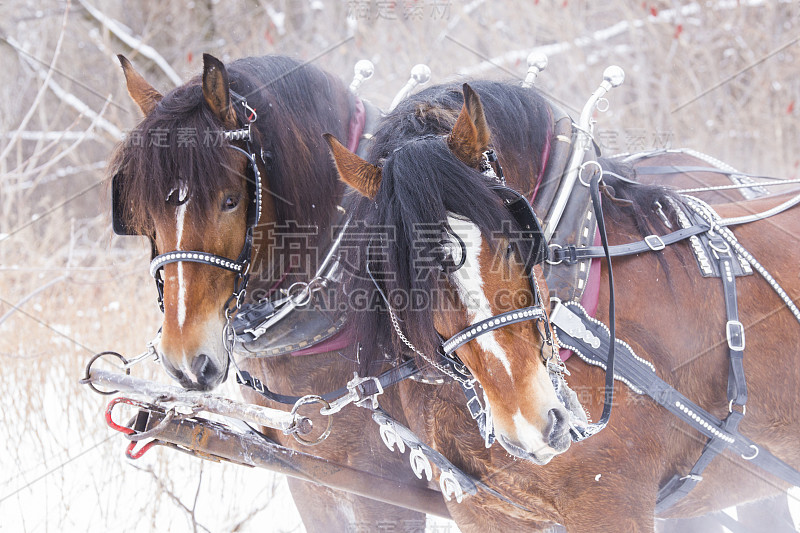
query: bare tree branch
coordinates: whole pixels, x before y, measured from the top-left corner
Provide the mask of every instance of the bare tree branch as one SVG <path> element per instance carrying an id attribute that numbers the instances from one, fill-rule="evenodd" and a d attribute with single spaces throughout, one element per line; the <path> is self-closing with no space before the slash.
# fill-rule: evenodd
<path id="1" fill-rule="evenodd" d="M 122 140 L 124 136 L 123 132 L 113 124 L 107 120 L 102 118 L 86 104 L 75 96 L 64 89 L 56 82 L 49 77 L 47 72 L 35 62 L 27 57 L 25 54 L 19 54 L 34 71 L 43 81 L 46 86 L 60 99 L 65 103 L 83 115 L 96 122 L 97 126 L 108 133 L 116 140 Z M 9 44 L 16 49 L 25 50 L 13 37 L 9 36 L 5 38 Z"/>
<path id="2" fill-rule="evenodd" d="M 44 76 L 44 81 L 38 92 L 31 106 L 15 131 L 18 133 L 24 130 L 34 113 L 45 93 L 47 85 L 51 79 L 58 57 L 59 57 L 64 35 L 69 12 L 71 5 L 71 0 L 68 0 L 65 10 L 59 35 L 50 65 Z M 19 138 L 19 134 L 13 136 L 0 155 L 0 166 Z M 14 38 L 8 37 L 6 40 L 10 42 Z M 12 44 L 12 47 L 17 47 Z"/>
<path id="3" fill-rule="evenodd" d="M 106 15 L 84 0 L 77 0 L 89 13 L 93 17 L 112 33 L 127 45 L 145 57 L 153 61 L 167 76 L 177 87 L 184 82 L 174 69 L 169 64 L 164 57 L 159 54 L 155 49 L 148 45 L 143 43 L 143 41 L 127 32 L 119 22 Z"/>

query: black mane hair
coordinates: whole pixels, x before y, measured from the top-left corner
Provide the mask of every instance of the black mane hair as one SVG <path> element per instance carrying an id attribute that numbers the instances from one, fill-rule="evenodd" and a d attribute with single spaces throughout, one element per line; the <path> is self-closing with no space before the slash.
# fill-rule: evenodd
<path id="1" fill-rule="evenodd" d="M 276 232 L 283 227 L 320 226 L 308 235 L 307 247 L 325 246 L 330 237 L 330 224 L 335 223 L 335 210 L 342 190 L 322 135 L 327 131 L 345 139 L 348 135 L 349 119 L 355 108 L 354 98 L 340 80 L 311 65 L 281 56 L 267 56 L 239 59 L 226 66 L 232 90 L 245 98 L 249 106 L 257 111 L 258 119 L 253 125 L 256 159 L 265 171 L 262 195 L 273 195 L 277 218 Z M 204 102 L 201 76 L 197 76 L 184 85 L 167 93 L 155 108 L 117 148 L 110 165 L 111 173 L 123 172 L 121 192 L 124 203 L 132 208 L 130 223 L 142 234 L 152 234 L 154 221 L 170 216 L 172 207 L 164 201 L 180 180 L 186 184 L 193 200 L 190 208 L 204 212 L 216 208 L 214 191 L 231 186 L 244 177 L 233 164 L 237 154 L 221 136 L 223 126 Z M 240 124 L 246 124 L 247 112 L 238 100 L 231 99 Z M 272 267 L 280 269 L 279 265 L 264 265 L 261 275 L 267 276 Z M 298 271 L 297 276 L 305 278 L 310 273 Z"/>
<path id="2" fill-rule="evenodd" d="M 356 203 L 353 219 L 364 225 L 358 232 L 380 231 L 384 236 L 364 237 L 360 258 L 369 258 L 370 272 L 366 270 L 367 260 L 362 260 L 360 272 L 346 283 L 359 339 L 376 339 L 376 345 L 365 350 L 361 362 L 362 372 L 375 372 L 374 366 L 385 362 L 383 350 L 396 354 L 409 351 L 394 333 L 380 290 L 393 301 L 395 295 L 407 295 L 393 302 L 392 308 L 405 334 L 421 352 L 431 356 L 441 340 L 433 325 L 433 312 L 437 305 L 445 305 L 442 288 L 446 278 L 438 262 L 420 256 L 420 250 L 429 249 L 430 242 L 420 246 L 418 228 L 447 227 L 448 216 L 467 219 L 480 229 L 482 236 L 494 247 L 499 236 L 509 238 L 509 232 L 517 229 L 516 223 L 492 188 L 493 180 L 460 161 L 448 148 L 445 136 L 451 131 L 463 103 L 461 85 L 446 85 L 429 88 L 412 97 L 383 119 L 379 127 L 368 159 L 382 167 L 382 183 L 375 200 L 362 199 Z M 513 160 L 523 162 L 513 165 L 515 173 L 530 172 L 534 177 L 540 171 L 541 160 L 528 154 L 541 154 L 547 142 L 550 118 L 543 100 L 537 93 L 509 84 L 494 82 L 475 82 L 472 86 L 480 96 L 492 134 L 491 143 L 502 161 Z M 530 243 L 514 241 L 522 258 L 530 255 Z M 502 126 L 512 121 L 517 127 Z M 380 292 L 376 287 L 372 277 L 378 281 Z"/>
<path id="3" fill-rule="evenodd" d="M 445 137 L 451 130 L 463 103 L 461 85 L 443 85 L 429 88 L 409 98 L 383 119 L 376 133 L 368 161 L 382 167 L 382 185 L 374 200 L 362 198 L 356 202 L 353 219 L 363 225 L 357 229 L 363 236 L 378 230 L 384 237 L 363 237 L 361 244 L 361 270 L 343 285 L 349 296 L 358 339 L 370 339 L 371 346 L 365 346 L 360 361 L 360 372 L 372 375 L 382 365 L 404 354 L 413 356 L 393 329 L 381 290 L 391 300 L 394 292 L 429 296 L 421 306 L 415 305 L 413 296 L 407 298 L 405 307 L 392 307 L 404 335 L 423 353 L 432 357 L 441 340 L 433 325 L 433 306 L 443 305 L 441 289 L 446 277 L 438 265 L 419 261 L 419 243 L 415 243 L 414 228 L 420 225 L 445 224 L 449 214 L 468 219 L 479 228 L 484 238 L 493 243 L 515 225 L 485 176 L 461 162 L 447 147 Z M 541 155 L 546 150 L 552 130 L 552 119 L 546 102 L 536 91 L 508 83 L 478 81 L 469 84 L 480 96 L 491 133 L 490 145 L 497 153 L 510 185 L 530 198 L 543 164 Z M 603 198 L 607 215 L 617 220 L 633 217 L 633 223 L 642 235 L 653 233 L 651 210 L 654 201 L 668 195 L 676 196 L 663 187 L 632 183 L 635 174 L 631 168 L 611 160 L 600 159 L 601 167 L 621 177 L 606 174 L 604 181 L 608 188 Z M 531 252 L 523 248 L 519 251 L 524 258 Z M 536 213 L 543 219 L 547 213 Z"/>

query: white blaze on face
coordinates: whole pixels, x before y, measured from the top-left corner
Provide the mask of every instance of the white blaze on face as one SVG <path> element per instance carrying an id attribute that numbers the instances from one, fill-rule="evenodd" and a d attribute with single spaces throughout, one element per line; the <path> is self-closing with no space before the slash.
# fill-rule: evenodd
<path id="1" fill-rule="evenodd" d="M 489 301 L 484 292 L 479 259 L 482 248 L 483 240 L 479 228 L 469 221 L 448 217 L 448 221 L 453 231 L 463 240 L 466 250 L 462 251 L 457 243 L 451 243 L 451 252 L 455 258 L 462 253 L 466 254 L 464 265 L 451 276 L 462 302 L 468 311 L 468 317 L 471 324 L 490 318 L 494 315 Z M 513 381 L 510 362 L 505 351 L 496 339 L 494 330 L 478 336 L 475 340 L 482 350 L 495 356 L 501 363 Z"/>
<path id="2" fill-rule="evenodd" d="M 176 211 L 176 250 L 181 250 L 184 225 L 184 219 L 187 207 L 189 202 L 187 198 L 188 194 L 188 190 L 186 186 L 181 184 L 179 195 L 179 202 L 181 202 Z M 183 262 L 177 262 L 178 276 L 178 306 L 177 311 L 178 327 L 182 330 L 186 317 L 186 292 L 183 271 Z M 170 193 L 169 197 L 175 192 L 174 188 Z"/>

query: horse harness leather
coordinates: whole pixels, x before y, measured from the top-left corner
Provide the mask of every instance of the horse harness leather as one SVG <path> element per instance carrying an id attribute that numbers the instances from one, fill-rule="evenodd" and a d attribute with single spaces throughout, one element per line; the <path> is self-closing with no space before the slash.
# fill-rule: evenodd
<path id="1" fill-rule="evenodd" d="M 727 392 L 729 414 L 721 420 L 704 410 L 657 376 L 652 364 L 636 355 L 631 347 L 617 338 L 619 353 L 615 378 L 625 383 L 637 394 L 647 394 L 657 403 L 687 423 L 709 439 L 696 463 L 687 475 L 675 475 L 659 490 L 655 512 L 661 513 L 685 497 L 702 479 L 702 472 L 720 452 L 729 449 L 745 459 L 793 485 L 800 483 L 800 472 L 738 432 L 738 425 L 746 413 L 747 389 L 743 364 L 743 353 L 745 345 L 744 328 L 738 317 L 735 279 L 737 275 L 752 274 L 752 268 L 742 268 L 743 258 L 733 251 L 734 245 L 722 237 L 721 231 L 711 232 L 715 215 L 712 209 L 697 199 L 688 198 L 689 211 L 684 213 L 677 204 L 671 200 L 682 228 L 663 236 L 648 235 L 643 241 L 608 247 L 612 257 L 663 250 L 667 245 L 689 239 L 700 239 L 706 243 L 700 246 L 693 242 L 691 246 L 694 252 L 710 249 L 715 264 L 713 269 L 701 261 L 702 254 L 696 255 L 702 272 L 720 273 L 727 319 L 725 330 L 729 356 L 729 370 Z M 589 316 L 580 305 L 574 302 L 558 303 L 551 313 L 551 320 L 556 329 L 560 345 L 570 349 L 588 364 L 606 367 L 605 353 L 610 342 L 607 328 L 600 322 Z M 555 250 L 554 257 L 565 261 L 601 257 L 599 247 Z M 735 239 L 729 231 L 729 239 Z"/>

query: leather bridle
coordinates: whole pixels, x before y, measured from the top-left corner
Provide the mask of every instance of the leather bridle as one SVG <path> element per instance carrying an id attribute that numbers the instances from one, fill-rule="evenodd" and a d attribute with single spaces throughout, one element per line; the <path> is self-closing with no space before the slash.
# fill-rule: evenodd
<path id="1" fill-rule="evenodd" d="M 203 251 L 192 251 L 178 250 L 157 254 L 154 238 L 150 235 L 152 254 L 150 266 L 150 275 L 154 278 L 158 293 L 159 308 L 164 312 L 164 281 L 161 271 L 167 264 L 179 262 L 191 262 L 203 264 L 234 272 L 236 276 L 233 293 L 224 306 L 226 317 L 231 316 L 233 308 L 241 307 L 248 281 L 253 243 L 253 232 L 260 219 L 262 209 L 261 194 L 261 179 L 253 148 L 252 124 L 258 119 L 257 115 L 243 97 L 231 91 L 232 101 L 240 103 L 245 113 L 245 126 L 239 129 L 222 131 L 223 138 L 229 142 L 244 141 L 246 149 L 229 143 L 230 148 L 239 152 L 246 157 L 248 171 L 246 177 L 249 200 L 247 208 L 247 226 L 244 244 L 236 260 Z M 118 172 L 112 179 L 112 219 L 114 232 L 118 235 L 139 235 L 124 219 L 124 208 L 121 198 L 121 185 L 122 173 Z"/>
<path id="2" fill-rule="evenodd" d="M 466 327 L 449 338 L 443 340 L 438 350 L 439 354 L 462 375 L 471 377 L 470 373 L 454 352 L 459 348 L 485 334 L 510 325 L 531 320 L 544 323 L 544 341 L 546 345 L 553 346 L 553 340 L 549 325 L 549 320 L 542 296 L 535 278 L 534 267 L 548 259 L 548 247 L 544 239 L 542 228 L 528 201 L 521 194 L 505 185 L 502 169 L 493 150 L 489 150 L 483 154 L 481 169 L 484 175 L 494 180 L 491 188 L 499 196 L 519 227 L 520 232 L 519 237 L 531 241 L 532 251 L 529 257 L 525 258 L 525 266 L 534 300 L 534 305 L 501 313 Z M 548 365 L 553 356 L 547 358 L 543 357 L 544 362 Z"/>

